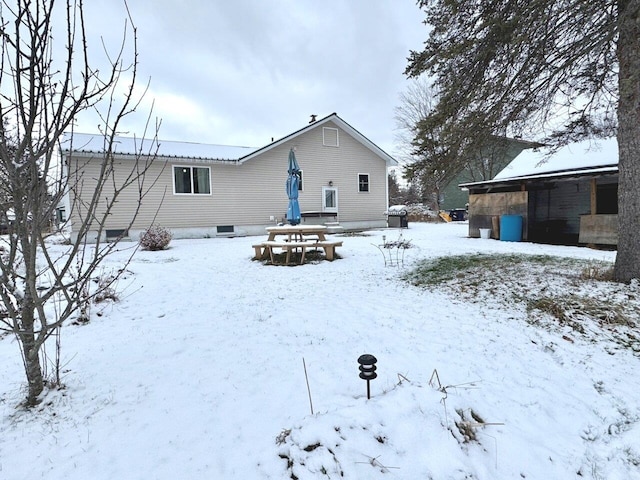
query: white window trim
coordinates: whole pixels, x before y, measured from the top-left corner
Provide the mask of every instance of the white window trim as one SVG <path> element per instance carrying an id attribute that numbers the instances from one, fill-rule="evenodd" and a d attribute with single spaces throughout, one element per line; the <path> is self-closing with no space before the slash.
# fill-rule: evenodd
<path id="1" fill-rule="evenodd" d="M 324 146 L 333 147 L 339 147 L 339 132 L 337 128 L 327 127 L 323 127 L 323 144 Z M 335 137 L 336 143 L 335 145 L 329 144 L 327 144 L 327 138 L 325 133 L 330 130 L 335 132 Z"/>
<path id="2" fill-rule="evenodd" d="M 357 192 L 360 193 L 370 193 L 371 189 L 371 178 L 370 174 L 366 173 L 358 173 L 357 176 Z M 365 191 L 360 190 L 360 176 L 366 176 L 367 178 L 367 188 L 369 188 Z"/>
<path id="3" fill-rule="evenodd" d="M 322 198 L 321 202 L 322 207 L 322 211 L 325 212 L 337 213 L 339 204 L 338 201 L 338 191 L 337 187 L 333 187 L 324 186 L 322 189 Z M 329 190 L 333 190 L 335 193 L 335 203 L 336 203 L 335 207 L 327 207 L 325 203 L 326 193 Z"/>
<path id="4" fill-rule="evenodd" d="M 304 171 L 303 169 L 299 169 L 300 173 L 299 179 L 300 177 L 299 190 L 300 192 L 304 192 L 304 186 L 305 182 L 304 175 Z"/>
<path id="5" fill-rule="evenodd" d="M 173 164 L 171 171 L 173 191 L 173 195 L 182 196 L 208 196 L 212 195 L 211 172 L 211 168 L 204 166 L 189 165 L 185 165 Z M 209 193 L 180 193 L 176 192 L 175 177 L 175 168 L 188 168 L 190 169 L 197 168 L 208 169 Z M 191 187 L 193 191 L 193 174 L 191 174 Z"/>

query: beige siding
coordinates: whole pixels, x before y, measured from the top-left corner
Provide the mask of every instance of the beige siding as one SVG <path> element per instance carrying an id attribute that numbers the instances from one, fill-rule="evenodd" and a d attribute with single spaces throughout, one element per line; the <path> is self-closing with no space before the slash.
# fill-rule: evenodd
<path id="1" fill-rule="evenodd" d="M 322 187 L 333 181 L 333 187 L 338 188 L 338 213 L 341 222 L 385 220 L 383 213 L 386 209 L 387 168 L 384 161 L 352 137 L 339 129 L 339 147 L 323 146 L 322 128 L 316 128 L 295 139 L 284 147 L 284 152 L 279 154 L 285 156 L 292 145 L 296 148 L 296 157 L 304 173 L 303 182 L 304 190 L 299 197 L 301 211 L 322 209 Z M 370 191 L 366 193 L 358 192 L 358 173 L 368 173 L 370 177 Z M 338 128 L 330 122 L 323 126 Z"/>
<path id="2" fill-rule="evenodd" d="M 267 225 L 274 222 L 269 218 L 284 219 L 288 203 L 285 187 L 289 149 L 295 148 L 296 157 L 304 173 L 303 182 L 304 189 L 299 196 L 301 211 L 322 209 L 322 189 L 330 180 L 338 191 L 339 221 L 344 222 L 385 221 L 387 169 L 386 162 L 341 129 L 339 129 L 339 147 L 323 146 L 322 128 L 314 128 L 241 164 L 192 162 L 176 159 L 156 160 L 145 178 L 146 187 L 154 184 L 141 200 L 137 183 L 124 191 L 105 223 L 107 229 L 127 228 L 139 204 L 141 209 L 131 229 L 143 229 L 153 223 L 172 228 L 214 228 L 221 225 L 233 225 L 237 227 L 252 225 Z M 173 190 L 173 165 L 205 166 L 210 167 L 211 195 L 174 195 Z M 82 173 L 82 198 L 86 200 L 94 191 L 100 161 L 79 159 Z M 115 183 L 120 184 L 135 165 L 133 160 L 125 158 L 117 161 Z M 358 193 L 358 174 L 369 173 L 370 192 Z M 77 223 L 77 212 L 72 206 L 71 219 Z M 338 128 L 330 121 L 323 126 Z M 104 191 L 102 197 L 109 196 L 113 193 Z M 73 160 L 70 164 L 72 172 L 76 164 Z"/>

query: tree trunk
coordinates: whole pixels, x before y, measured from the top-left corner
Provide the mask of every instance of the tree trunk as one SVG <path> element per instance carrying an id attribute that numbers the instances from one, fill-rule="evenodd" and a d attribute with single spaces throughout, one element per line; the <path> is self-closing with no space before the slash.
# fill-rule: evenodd
<path id="1" fill-rule="evenodd" d="M 616 259 L 614 275 L 617 281 L 627 282 L 634 278 L 640 278 L 640 233 L 638 229 L 640 222 L 640 18 L 640 0 L 619 0 L 618 5 L 618 28 L 619 36 L 617 46 L 619 66 L 618 144 L 619 148 L 618 225 L 618 251 Z"/>
<path id="2" fill-rule="evenodd" d="M 39 347 L 36 342 L 36 336 L 34 330 L 33 308 L 30 312 L 23 310 L 24 315 L 22 319 L 22 330 L 19 335 L 24 353 L 24 363 L 25 371 L 28 383 L 27 406 L 33 406 L 37 404 L 37 398 L 43 390 L 44 384 L 40 362 L 39 353 Z"/>

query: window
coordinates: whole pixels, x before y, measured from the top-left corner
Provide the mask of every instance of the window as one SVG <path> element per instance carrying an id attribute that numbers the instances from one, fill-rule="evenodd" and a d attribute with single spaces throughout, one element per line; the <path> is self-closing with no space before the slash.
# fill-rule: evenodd
<path id="1" fill-rule="evenodd" d="M 173 167 L 174 175 L 174 194 L 211 194 L 210 181 L 210 169 L 207 167 L 197 167 L 175 166 Z"/>
<path id="2" fill-rule="evenodd" d="M 65 207 L 58 207 L 56 210 L 56 220 L 58 223 L 62 223 L 66 222 L 67 218 L 66 217 L 66 212 Z"/>
<path id="3" fill-rule="evenodd" d="M 358 192 L 369 192 L 369 174 L 358 174 Z"/>
<path id="4" fill-rule="evenodd" d="M 323 146 L 339 147 L 338 129 L 337 128 L 323 127 Z"/>
<path id="5" fill-rule="evenodd" d="M 322 211 L 329 212 L 338 212 L 338 195 L 337 188 L 331 187 L 323 187 L 322 192 L 323 196 Z"/>
<path id="6" fill-rule="evenodd" d="M 303 170 L 299 170 L 298 175 L 299 178 L 298 191 L 303 191 Z"/>

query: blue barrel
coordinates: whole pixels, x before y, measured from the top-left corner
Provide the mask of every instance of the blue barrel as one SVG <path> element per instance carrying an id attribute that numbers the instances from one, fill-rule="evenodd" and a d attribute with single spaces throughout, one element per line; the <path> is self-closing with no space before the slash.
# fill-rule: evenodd
<path id="1" fill-rule="evenodd" d="M 500 218 L 500 241 L 511 241 L 518 242 L 522 240 L 523 217 L 520 215 L 502 215 Z"/>

